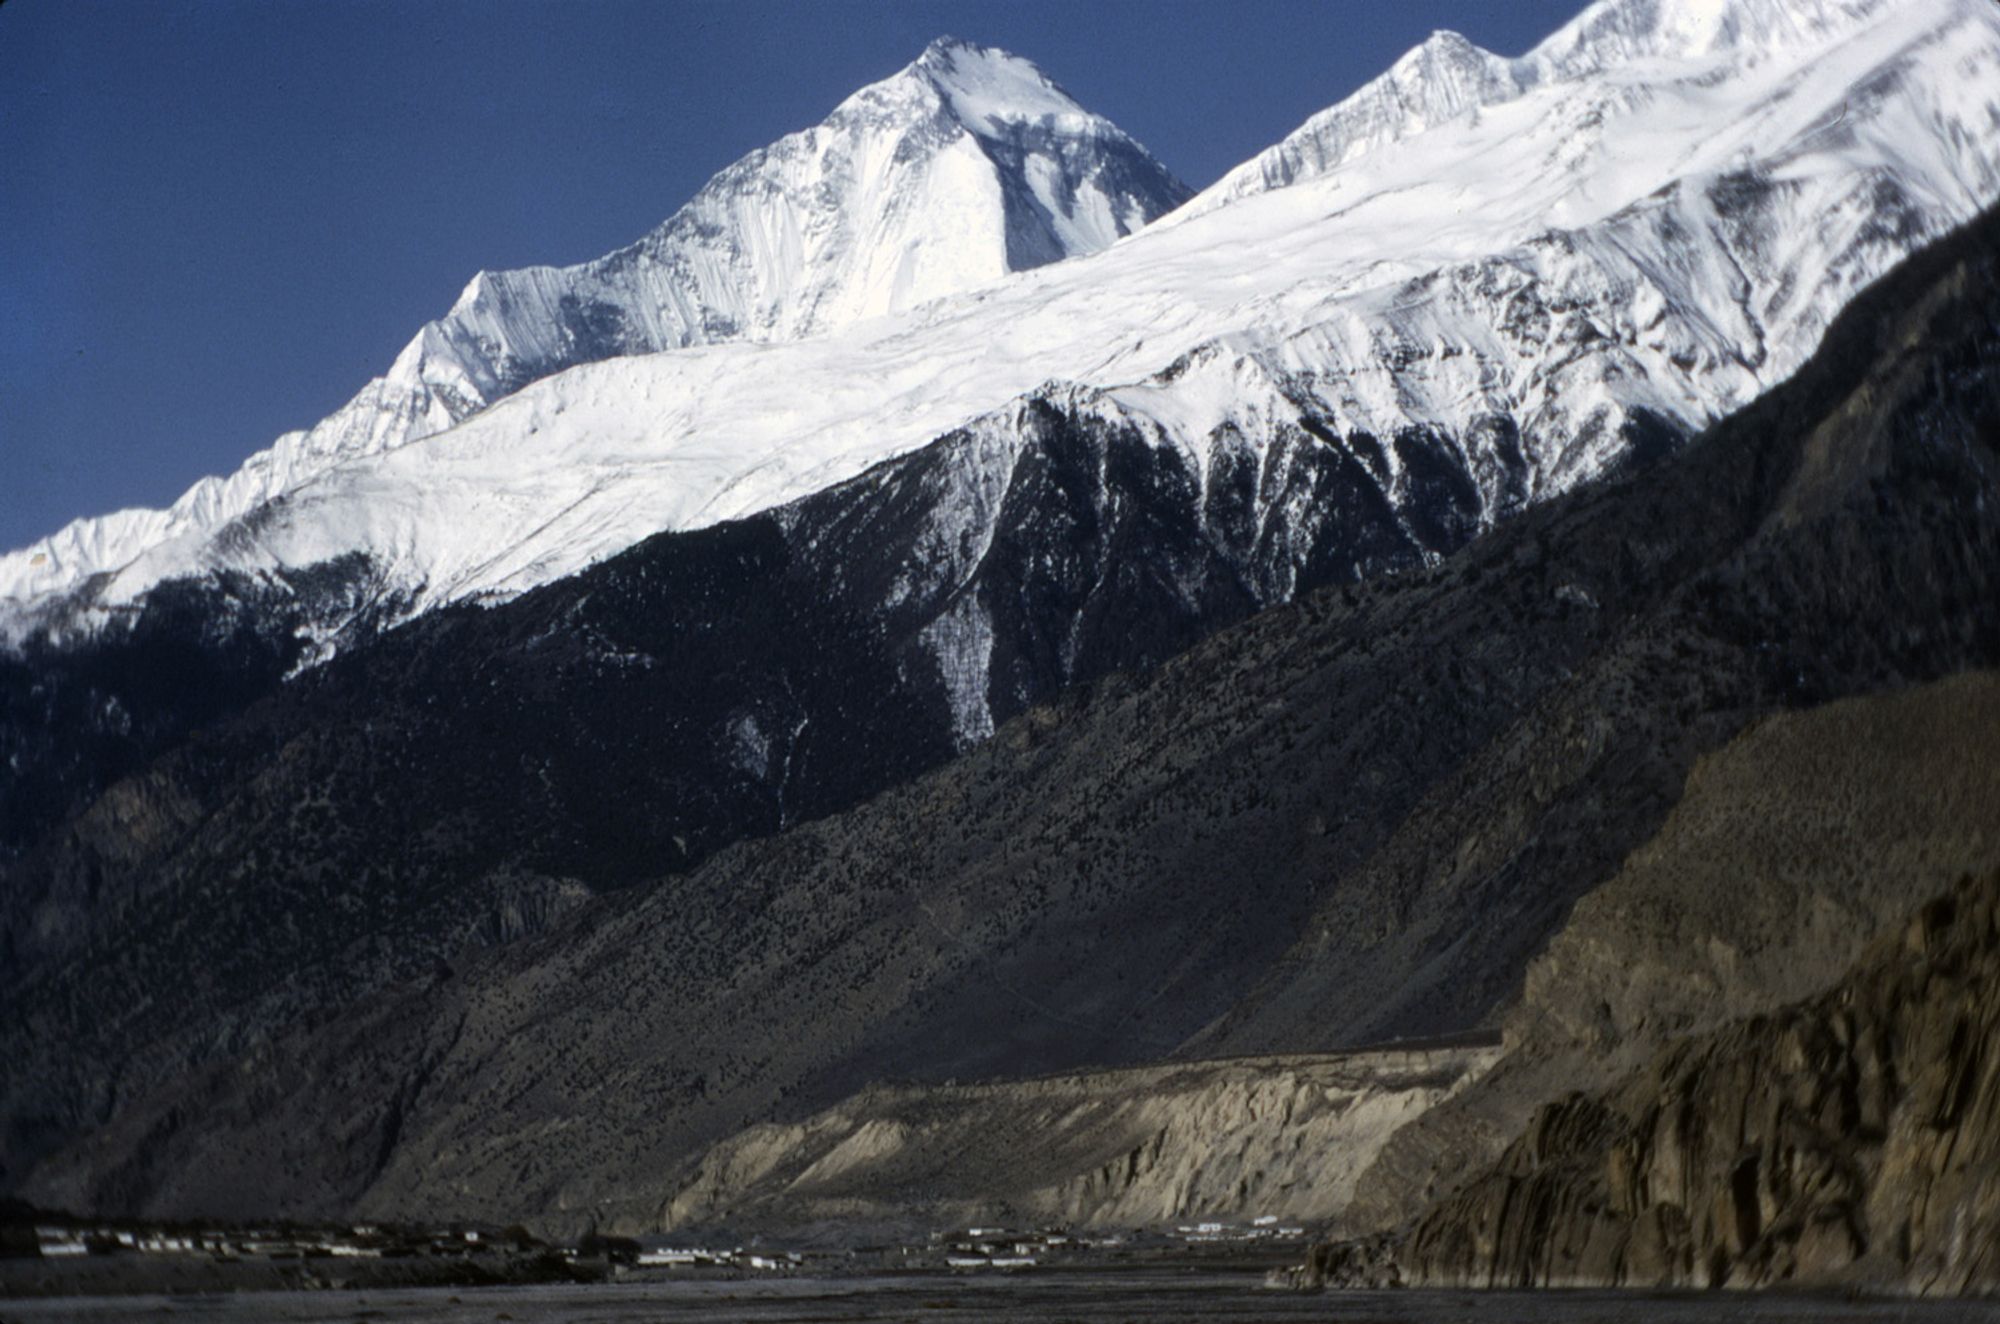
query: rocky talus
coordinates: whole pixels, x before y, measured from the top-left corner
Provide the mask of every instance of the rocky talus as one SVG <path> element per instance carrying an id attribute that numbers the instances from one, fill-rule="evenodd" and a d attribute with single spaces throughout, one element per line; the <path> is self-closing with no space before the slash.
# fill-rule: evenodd
<path id="1" fill-rule="evenodd" d="M 1567 1096 L 1543 1108 L 1493 1167 L 1419 1221 L 1395 1258 L 1403 1282 L 1484 1287 L 1865 1285 L 1943 1295 L 2000 1289 L 2000 1003 L 2000 872 L 1989 872 L 1927 903 L 1897 929 L 1871 945 L 1850 975 L 1823 996 L 1677 1044 L 1611 1092 Z M 1367 1253 L 1331 1247 L 1318 1253 L 1312 1270 L 1335 1278 L 1368 1259 Z"/>

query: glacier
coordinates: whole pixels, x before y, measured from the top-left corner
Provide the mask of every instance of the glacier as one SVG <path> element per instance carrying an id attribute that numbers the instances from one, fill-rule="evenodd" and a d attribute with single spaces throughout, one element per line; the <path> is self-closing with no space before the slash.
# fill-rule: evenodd
<path id="1" fill-rule="evenodd" d="M 227 573 L 284 586 L 283 571 L 363 554 L 388 620 L 456 602 L 500 600 L 586 567 L 647 537 L 774 509 L 953 433 L 1003 473 L 1036 399 L 1145 435 L 1204 482 L 1222 466 L 1264 465 L 1278 441 L 1353 448 L 1393 505 L 1410 506 L 1423 478 L 1403 437 L 1420 435 L 1476 488 L 1483 522 L 1607 472 L 1629 451 L 1635 419 L 1692 431 L 1790 374 L 1857 289 L 2000 196 L 2000 10 L 1982 0 L 1602 0 L 1531 52 L 1511 61 L 1440 33 L 1372 83 L 1164 218 L 1139 226 L 1173 191 L 1141 151 L 1014 58 L 948 43 L 836 111 L 905 126 L 910 97 L 957 142 L 1013 144 L 1014 207 L 970 255 L 913 237 L 948 211 L 950 151 L 923 153 L 926 173 L 818 215 L 840 260 L 691 268 L 701 313 L 667 315 L 653 280 L 692 249 L 642 245 L 585 267 L 482 278 L 347 410 L 167 511 L 112 517 L 0 559 L 0 639 L 95 629 L 132 612 L 164 580 Z M 757 233 L 771 154 L 752 154 L 680 214 Z M 934 630 L 941 670 L 973 694 L 989 629 L 960 606 Z M 946 557 L 925 576 L 969 574 L 991 503 L 934 511 Z M 1255 570 L 1260 597 L 1283 597 L 1297 572 L 1277 554 Z M 808 159 L 842 134 L 811 131 L 776 147 Z M 579 332 L 563 297 L 613 308 Z M 1275 503 L 1257 515 L 1276 529 L 1304 512 Z M 984 727 L 976 703 L 960 716 L 968 735 Z M 804 251 L 803 228 L 772 249 Z"/>

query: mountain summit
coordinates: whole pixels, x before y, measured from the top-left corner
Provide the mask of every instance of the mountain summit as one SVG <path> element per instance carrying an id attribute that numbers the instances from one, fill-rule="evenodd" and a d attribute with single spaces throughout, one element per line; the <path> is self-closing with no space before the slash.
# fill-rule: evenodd
<path id="1" fill-rule="evenodd" d="M 634 245 L 582 266 L 480 274 L 447 317 L 427 326 L 398 362 L 396 375 L 416 375 L 466 412 L 456 393 L 486 403 L 540 376 L 593 359 L 736 340 L 780 341 L 820 334 L 870 316 L 895 312 L 1025 269 L 1101 249 L 1185 199 L 1189 191 L 1115 125 L 1081 107 L 1028 60 L 945 37 L 896 75 L 855 92 L 822 123 L 748 155 L 717 175 L 666 223 Z"/>
<path id="2" fill-rule="evenodd" d="M 123 567 L 149 548 L 202 536 L 341 463 L 399 447 L 465 420 L 533 381 L 593 360 L 732 341 L 774 342 L 813 336 L 1106 246 L 1184 201 L 1191 191 L 1116 125 L 1082 107 L 1031 62 L 1003 51 L 941 37 L 904 69 L 849 96 L 823 122 L 749 154 L 715 176 L 680 210 L 639 242 L 583 265 L 479 273 L 445 316 L 424 326 L 384 375 L 311 430 L 286 434 L 230 476 L 203 479 L 167 511 L 133 510 L 74 522 L 48 539 L 0 560 L 0 605 L 16 607 Z"/>

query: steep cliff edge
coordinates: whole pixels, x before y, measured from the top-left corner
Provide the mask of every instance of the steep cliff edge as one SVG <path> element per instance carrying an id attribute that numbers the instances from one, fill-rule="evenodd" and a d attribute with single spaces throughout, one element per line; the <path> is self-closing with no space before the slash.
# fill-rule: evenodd
<path id="1" fill-rule="evenodd" d="M 1898 930 L 1873 943 L 1850 975 L 1825 995 L 1675 1046 L 1612 1092 L 1571 1096 L 1543 1108 L 1495 1166 L 1422 1219 L 1397 1257 L 1405 1282 L 1473 1286 L 1862 1284 L 1944 1295 L 2000 1288 L 2000 1008 L 2000 872 L 1990 872 L 1924 905 Z M 1333 1247 L 1318 1254 L 1313 1270 L 1338 1277 L 1353 1255 Z"/>

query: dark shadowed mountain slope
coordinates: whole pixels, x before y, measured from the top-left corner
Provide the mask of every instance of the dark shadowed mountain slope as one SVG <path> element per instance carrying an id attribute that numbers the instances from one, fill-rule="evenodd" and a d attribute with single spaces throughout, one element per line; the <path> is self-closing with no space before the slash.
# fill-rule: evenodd
<path id="1" fill-rule="evenodd" d="M 1302 428 L 1256 487 L 1223 475 L 1203 482 L 1172 453 L 1041 400 L 1018 425 L 1030 444 L 995 455 L 964 433 L 767 517 L 654 539 L 602 566 L 498 608 L 438 611 L 279 686 L 298 649 L 251 622 L 275 617 L 245 608 L 236 634 L 215 637 L 216 594 L 163 595 L 130 637 L 37 653 L 0 670 L 11 733 L 30 754 L 6 791 L 14 857 L 0 866 L 1 975 L 26 998 L 77 980 L 129 1008 L 63 1068 L 83 1073 L 55 1113 L 10 1118 L 9 1158 L 99 1120 L 117 1093 L 248 1043 L 478 946 L 527 934 L 594 893 L 689 868 L 727 843 L 824 816 L 948 759 L 967 733 L 964 713 L 1012 715 L 1076 680 L 1153 666 L 1294 586 L 1411 566 L 1463 542 L 1474 526 L 1446 498 L 1395 510 L 1344 446 L 1322 444 Z M 991 505 L 992 539 L 946 574 L 934 547 L 965 503 Z M 1274 484 L 1313 510 L 1282 530 L 1254 518 Z M 978 639 L 960 647 L 948 627 L 976 618 Z M 166 999 L 189 968 L 203 972 L 196 989 Z M 232 714 L 228 687 L 263 696 Z M 950 665 L 976 646 L 976 676 Z M 104 766 L 125 774 L 100 789 Z"/>
<path id="2" fill-rule="evenodd" d="M 553 1222 L 653 1225 L 699 1147 L 759 1116 L 800 1114 L 885 1075 L 937 1079 L 1144 1060 L 1193 1046 L 1285 1038 L 1297 1049 L 1470 1025 L 1492 1015 L 1569 906 L 1655 830 L 1695 758 L 1761 713 L 2000 661 L 1999 219 L 1986 217 L 1861 298 L 1805 372 L 1667 461 L 1526 514 L 1437 568 L 1263 612 L 1141 678 L 1116 677 L 1024 714 L 957 762 L 842 814 L 721 850 L 692 871 L 591 904 L 550 932 L 387 991 L 313 1029 L 259 1041 L 270 1003 L 230 1002 L 204 935 L 159 925 L 149 946 L 111 945 L 48 970 L 11 1001 L 4 1027 L 14 1186 L 52 1203 L 104 1208 L 536 1214 Z M 149 963 L 193 973 L 163 1011 Z"/>

